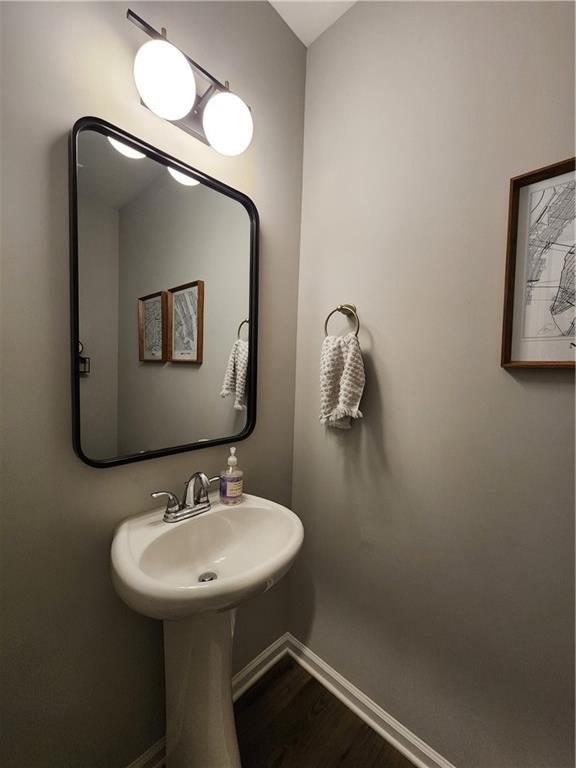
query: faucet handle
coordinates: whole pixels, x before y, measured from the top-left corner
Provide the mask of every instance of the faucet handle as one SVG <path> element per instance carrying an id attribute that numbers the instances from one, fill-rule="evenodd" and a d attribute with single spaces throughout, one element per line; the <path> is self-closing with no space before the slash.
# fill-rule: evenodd
<path id="1" fill-rule="evenodd" d="M 180 509 L 180 505 L 178 499 L 172 492 L 164 491 L 160 491 L 149 494 L 155 499 L 163 496 L 167 497 L 166 513 L 172 513 L 176 512 Z"/>

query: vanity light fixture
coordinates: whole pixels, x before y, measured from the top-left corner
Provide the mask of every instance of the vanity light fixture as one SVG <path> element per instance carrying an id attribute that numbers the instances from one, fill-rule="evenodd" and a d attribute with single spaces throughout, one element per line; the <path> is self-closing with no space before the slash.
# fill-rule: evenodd
<path id="1" fill-rule="evenodd" d="M 176 181 L 185 186 L 197 186 L 200 182 L 191 176 L 170 167 L 167 167 L 168 172 Z"/>
<path id="2" fill-rule="evenodd" d="M 219 153 L 229 156 L 235 156 L 244 152 L 251 142 L 253 133 L 253 123 L 250 111 L 244 102 L 235 94 L 228 92 L 221 92 L 216 94 L 208 101 L 203 114 L 203 125 L 204 131 L 210 143 Z"/>
<path id="3" fill-rule="evenodd" d="M 132 159 L 137 159 L 144 158 L 145 154 L 139 151 L 112 137 L 108 137 L 108 140 L 113 147 L 121 154 L 126 157 Z"/>
<path id="4" fill-rule="evenodd" d="M 239 96 L 230 92 L 228 82 L 222 83 L 187 55 L 167 40 L 165 28 L 160 33 L 128 8 L 127 19 L 152 39 L 139 48 L 134 64 L 134 79 L 143 105 L 201 141 L 212 146 L 219 153 L 228 156 L 236 156 L 245 151 L 251 142 L 253 134 L 253 122 L 250 109 Z M 200 92 L 196 91 L 199 80 L 205 88 Z"/>
<path id="5" fill-rule="evenodd" d="M 193 107 L 196 97 L 196 85 L 192 69 L 186 57 L 174 46 L 165 40 L 157 39 L 144 43 L 138 51 L 134 61 L 134 78 L 137 89 L 145 105 L 158 116 L 168 120 L 177 120 L 186 116 Z"/>

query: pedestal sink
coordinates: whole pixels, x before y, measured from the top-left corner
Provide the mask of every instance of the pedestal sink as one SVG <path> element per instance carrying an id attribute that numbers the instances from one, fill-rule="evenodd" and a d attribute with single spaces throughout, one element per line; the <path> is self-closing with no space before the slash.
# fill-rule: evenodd
<path id="1" fill-rule="evenodd" d="M 215 503 L 210 510 L 196 517 L 176 523 L 163 523 L 163 509 L 127 519 L 116 531 L 111 552 L 113 582 L 118 594 L 135 611 L 164 622 L 167 733 L 166 740 L 166 768 L 240 768 L 231 693 L 231 654 L 235 608 L 244 601 L 267 590 L 286 573 L 294 561 L 303 541 L 303 525 L 294 513 L 279 504 L 247 494 L 242 503 L 233 507 Z"/>

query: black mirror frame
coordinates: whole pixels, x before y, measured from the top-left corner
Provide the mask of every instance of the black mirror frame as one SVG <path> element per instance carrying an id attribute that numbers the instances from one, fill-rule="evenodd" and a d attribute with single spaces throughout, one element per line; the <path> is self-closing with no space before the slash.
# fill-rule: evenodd
<path id="1" fill-rule="evenodd" d="M 259 254 L 259 218 L 257 209 L 251 199 L 242 193 L 167 154 L 100 118 L 88 116 L 79 119 L 74 125 L 70 133 L 69 148 L 69 227 L 70 249 L 70 315 L 71 339 L 70 354 L 71 366 L 73 447 L 79 458 L 91 467 L 101 468 L 115 466 L 245 440 L 253 431 L 256 424 L 258 320 Z M 77 162 L 78 158 L 78 135 L 85 130 L 96 131 L 107 137 L 116 138 L 164 165 L 179 169 L 195 177 L 205 185 L 235 200 L 244 206 L 250 219 L 249 337 L 249 373 L 247 385 L 246 412 L 247 417 L 244 429 L 237 435 L 181 445 L 103 460 L 93 460 L 83 452 L 81 443 L 80 396 L 80 373 L 78 365 L 79 331 L 78 248 Z"/>

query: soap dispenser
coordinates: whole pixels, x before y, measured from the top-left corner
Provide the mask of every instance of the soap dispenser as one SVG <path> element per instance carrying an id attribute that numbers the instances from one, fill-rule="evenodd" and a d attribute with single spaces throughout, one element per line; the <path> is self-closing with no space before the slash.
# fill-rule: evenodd
<path id="1" fill-rule="evenodd" d="M 227 464 L 227 468 L 222 471 L 220 475 L 220 501 L 225 504 L 231 505 L 240 503 L 242 501 L 243 487 L 243 473 L 237 466 L 236 448 L 231 446 Z"/>

